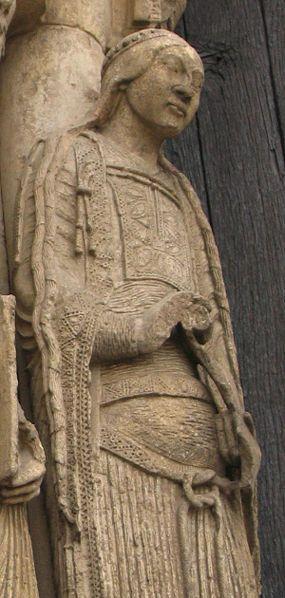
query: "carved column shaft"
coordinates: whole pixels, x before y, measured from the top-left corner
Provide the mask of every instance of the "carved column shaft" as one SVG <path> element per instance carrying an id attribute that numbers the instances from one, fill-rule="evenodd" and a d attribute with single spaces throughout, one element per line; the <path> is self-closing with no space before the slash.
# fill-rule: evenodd
<path id="1" fill-rule="evenodd" d="M 23 164 L 35 140 L 46 136 L 55 130 L 64 129 L 82 122 L 91 116 L 100 87 L 101 68 L 105 49 L 132 31 L 146 26 L 174 26 L 185 6 L 185 0 L 174 2 L 167 0 L 146 1 L 142 0 L 62 0 L 48 0 L 32 4 L 26 0 L 18 0 L 16 12 L 9 31 L 10 36 L 6 45 L 6 57 L 0 69 L 0 129 L 1 143 L 0 162 L 7 244 L 10 264 L 12 259 L 15 200 Z"/>

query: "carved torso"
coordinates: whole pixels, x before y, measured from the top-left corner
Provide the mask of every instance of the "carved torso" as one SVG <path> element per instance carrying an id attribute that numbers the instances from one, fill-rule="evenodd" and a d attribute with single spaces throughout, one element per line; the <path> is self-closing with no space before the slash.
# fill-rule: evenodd
<path id="1" fill-rule="evenodd" d="M 179 201 L 173 190 L 162 183 L 159 177 L 154 178 L 129 170 L 122 170 L 112 166 L 107 169 L 108 182 L 113 193 L 113 202 L 121 232 L 121 280 L 139 282 L 143 288 L 145 281 L 154 281 L 158 283 L 164 283 L 178 290 L 182 290 L 191 288 L 190 258 L 187 234 Z"/>
<path id="2" fill-rule="evenodd" d="M 125 457 L 131 452 L 142 466 L 146 457 L 143 447 L 184 466 L 196 464 L 220 469 L 214 419 L 215 409 L 206 389 L 200 381 L 194 363 L 184 350 L 176 332 L 157 352 L 130 359 L 101 364 L 101 445 Z M 111 271 L 113 290 L 108 299 L 108 308 L 114 313 L 129 317 L 138 316 L 170 293 L 182 290 L 194 291 L 193 259 L 179 190 L 172 175 L 161 168 L 155 175 L 150 176 L 138 165 L 134 167 L 134 161 L 121 155 L 119 149 L 106 143 L 100 138 L 106 164 L 106 192 L 108 209 L 110 213 L 113 261 Z M 96 253 L 90 270 L 96 280 Z M 89 218 L 95 222 L 101 218 L 92 213 Z"/>
<path id="3" fill-rule="evenodd" d="M 216 295 L 224 312 L 212 300 L 215 319 L 215 354 L 222 356 L 224 367 L 229 364 L 221 318 L 227 311 L 214 245 L 206 223 L 193 200 L 190 188 L 184 189 L 180 180 L 162 163 L 157 172 L 149 174 L 133 156 L 123 156 L 118 147 L 106 143 L 102 135 L 88 130 L 74 140 L 54 177 L 54 193 L 50 193 L 50 179 L 45 182 L 45 215 L 26 184 L 27 195 L 19 228 L 19 272 L 27 281 L 32 267 L 38 305 L 43 302 L 44 308 L 33 312 L 34 333 L 39 346 L 44 338 L 44 359 L 40 362 L 40 351 L 31 363 L 33 396 L 35 400 L 35 410 L 47 447 L 51 439 L 56 460 L 60 501 L 68 522 L 81 526 L 82 550 L 89 550 L 88 562 L 94 569 L 90 581 L 92 596 L 102 569 L 95 569 L 97 541 L 103 548 L 103 574 L 109 568 L 109 554 L 113 560 L 111 582 L 115 589 L 110 595 L 121 595 L 117 588 L 117 572 L 121 570 L 121 555 L 125 548 L 124 537 L 109 546 L 110 515 L 117 521 L 118 501 L 112 502 L 117 491 L 124 509 L 129 495 L 129 483 L 133 494 L 129 505 L 143 505 L 141 490 L 153 487 L 154 504 L 145 510 L 147 525 L 152 515 L 163 529 L 163 512 L 157 502 L 175 494 L 171 507 L 171 546 L 176 543 L 180 551 L 180 541 L 173 526 L 183 487 L 186 517 L 192 521 L 191 494 L 187 493 L 196 471 L 217 474 L 227 482 L 216 429 L 217 411 L 209 392 L 199 378 L 195 360 L 185 348 L 179 329 L 175 330 L 160 348 L 148 353 L 124 353 L 129 323 L 163 300 L 181 291 L 200 294 L 211 300 Z M 25 311 L 33 291 L 19 296 L 18 312 L 22 320 L 18 327 L 28 348 L 35 348 L 30 342 L 31 309 Z M 103 332 L 100 326 L 101 316 L 106 326 L 106 347 L 110 341 L 118 352 L 104 359 L 96 350 L 96 336 Z M 47 402 L 54 414 L 53 434 L 47 435 L 45 422 L 43 380 L 48 380 Z M 156 540 L 153 544 L 155 557 L 146 564 L 146 584 L 149 569 L 158 562 L 170 562 L 166 548 L 159 555 Z M 206 523 L 201 533 L 213 536 L 215 521 L 209 509 L 210 524 Z M 141 563 L 140 552 L 136 550 L 138 534 L 135 530 L 130 554 Z M 39 231 L 35 234 L 36 222 L 45 226 L 45 241 L 39 249 Z M 169 595 L 182 595 L 183 582 L 176 581 Z M 81 553 L 81 546 L 73 543 L 74 556 Z M 130 516 L 133 526 L 138 518 L 135 510 Z M 65 537 L 58 541 L 63 550 L 67 546 Z M 251 561 L 246 574 L 253 580 Z M 37 334 L 37 320 L 45 335 Z M 230 581 L 225 595 L 233 595 Z M 238 585 L 236 596 L 245 596 Z M 166 491 L 158 491 L 161 479 Z M 220 530 L 220 513 L 216 519 Z M 44 370 L 47 356 L 49 369 Z"/>
<path id="4" fill-rule="evenodd" d="M 122 155 L 119 148 L 106 142 L 100 133 L 95 135 L 95 142 L 99 140 L 105 171 L 103 189 L 99 171 L 103 162 L 99 163 L 93 150 L 94 143 L 87 139 L 70 151 L 57 177 L 56 225 L 57 233 L 55 238 L 56 256 L 55 270 L 58 288 L 58 305 L 63 306 L 76 294 L 84 288 L 96 300 L 99 295 L 109 312 L 126 319 L 137 317 L 170 294 L 180 291 L 195 292 L 196 267 L 186 222 L 181 191 L 173 175 L 160 166 L 156 173 L 148 175 L 140 163 L 135 163 L 133 157 Z M 172 335 L 161 348 L 151 353 L 129 359 L 121 358 L 100 362 L 100 415 L 101 445 L 126 456 L 125 438 L 186 466 L 193 464 L 222 469 L 218 451 L 214 417 L 216 410 L 207 390 L 199 379 L 194 361 L 185 351 L 177 330 Z M 87 169 L 91 176 L 93 191 L 87 200 L 75 194 L 79 185 L 83 186 L 75 159 L 75 154 L 82 156 L 83 170 Z M 27 207 L 26 219 L 28 228 L 33 228 L 33 210 Z M 81 245 L 84 250 L 76 255 L 75 247 L 78 242 L 78 231 L 82 234 Z M 89 228 L 78 228 L 85 217 Z M 91 372 L 99 370 L 96 361 L 91 368 Z M 68 331 L 72 322 L 70 316 L 66 321 Z M 76 320 L 79 323 L 79 313 L 75 308 Z M 120 450 L 117 440 L 120 436 Z M 71 299 L 72 310 L 75 302 Z M 93 237 L 90 242 L 90 229 Z M 166 418 L 165 409 L 170 415 Z"/>

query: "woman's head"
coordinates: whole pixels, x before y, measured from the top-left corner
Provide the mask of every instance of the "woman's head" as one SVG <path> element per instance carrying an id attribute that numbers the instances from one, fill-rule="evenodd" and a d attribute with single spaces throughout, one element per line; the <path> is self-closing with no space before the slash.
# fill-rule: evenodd
<path id="1" fill-rule="evenodd" d="M 174 135 L 187 125 L 193 117 L 198 107 L 201 87 L 203 82 L 203 65 L 196 51 L 178 36 L 165 30 L 148 29 L 129 36 L 108 53 L 103 67 L 102 88 L 95 115 L 95 124 L 100 127 L 110 120 L 115 112 L 121 98 L 125 94 L 132 108 L 144 119 L 149 117 L 152 122 L 166 126 L 169 130 L 169 136 Z"/>

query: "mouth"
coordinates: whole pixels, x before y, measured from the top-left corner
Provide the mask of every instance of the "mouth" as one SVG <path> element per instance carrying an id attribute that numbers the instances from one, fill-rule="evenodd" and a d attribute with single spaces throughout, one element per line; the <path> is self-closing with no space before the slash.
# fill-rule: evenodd
<path id="1" fill-rule="evenodd" d="M 168 106 L 180 116 L 185 117 L 186 117 L 187 113 L 187 111 L 186 107 L 179 103 L 172 102 L 168 102 L 167 105 Z"/>

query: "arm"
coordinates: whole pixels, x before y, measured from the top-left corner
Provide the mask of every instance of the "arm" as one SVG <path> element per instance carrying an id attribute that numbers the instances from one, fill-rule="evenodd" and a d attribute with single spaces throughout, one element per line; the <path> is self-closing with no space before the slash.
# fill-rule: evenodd
<path id="1" fill-rule="evenodd" d="M 113 360 L 131 357 L 142 354 L 150 353 L 156 350 L 170 337 L 172 330 L 177 324 L 182 323 L 190 329 L 202 334 L 206 333 L 211 326 L 211 321 L 209 304 L 200 297 L 189 292 L 173 291 L 138 317 L 132 317 L 115 313 L 107 309 L 103 311 L 97 330 L 93 351 L 93 358 L 99 361 Z"/>

